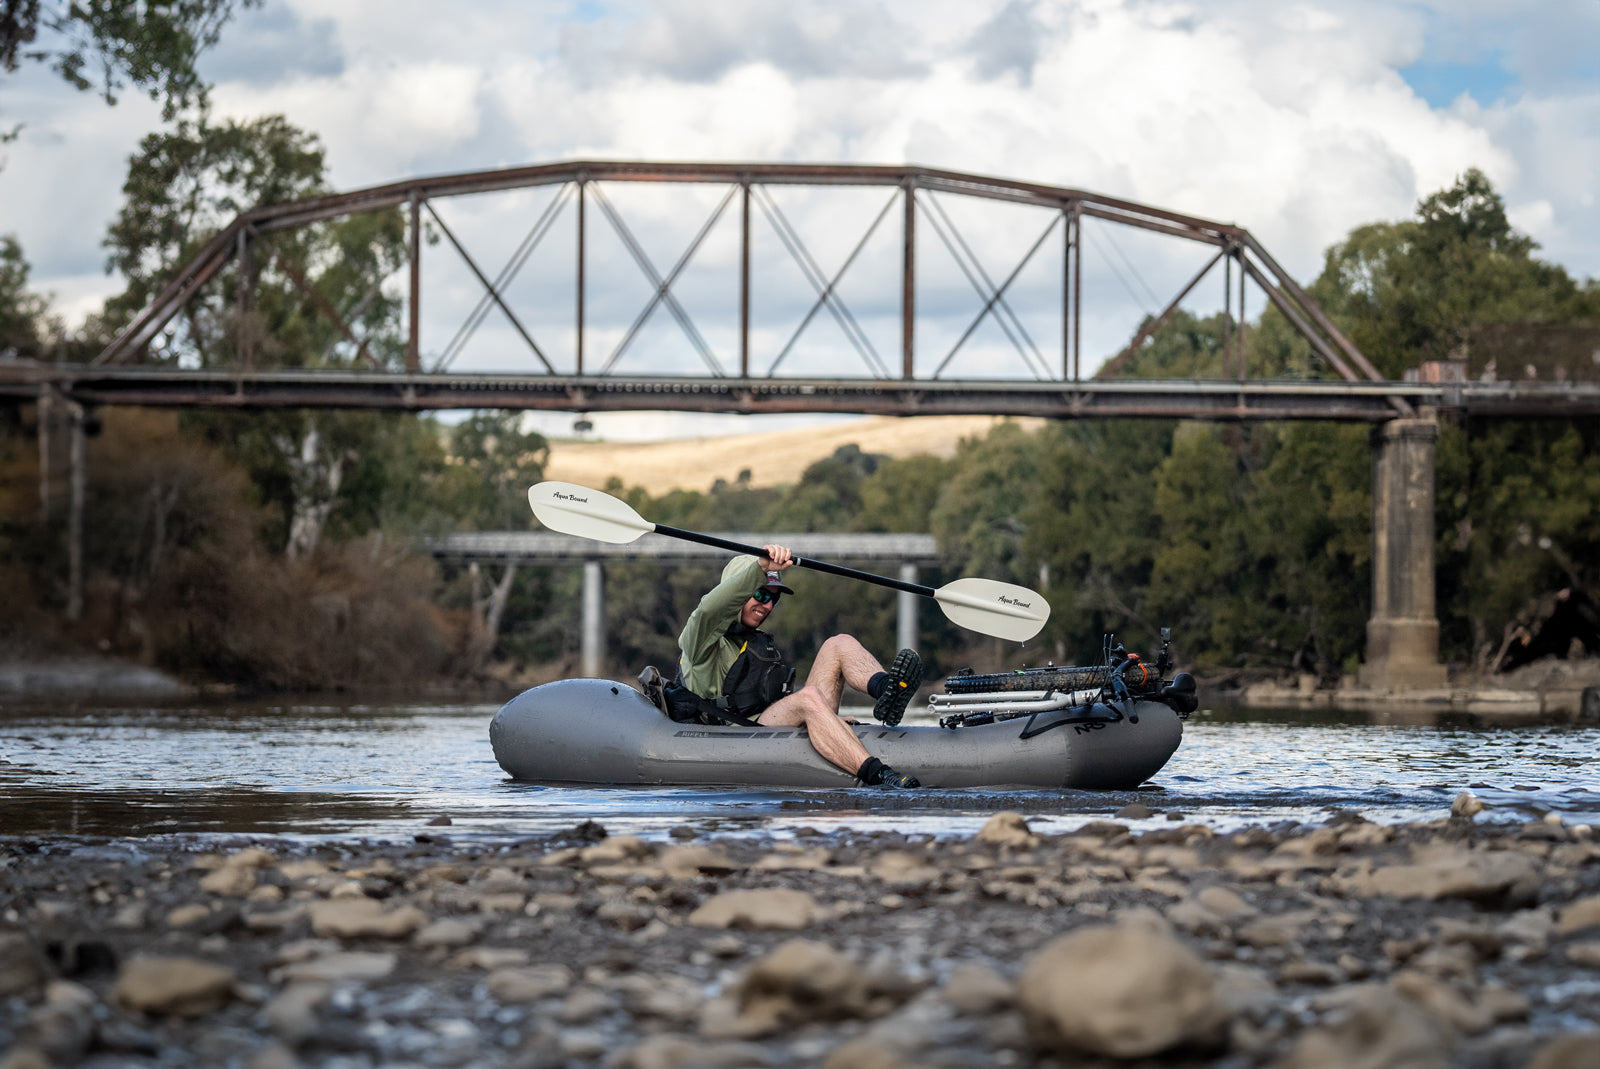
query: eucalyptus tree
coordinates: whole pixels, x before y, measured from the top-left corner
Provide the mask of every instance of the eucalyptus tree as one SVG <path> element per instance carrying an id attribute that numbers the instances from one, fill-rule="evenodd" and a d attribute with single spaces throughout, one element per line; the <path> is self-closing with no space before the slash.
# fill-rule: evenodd
<path id="1" fill-rule="evenodd" d="M 257 238 L 251 273 L 243 263 L 218 277 L 186 303 L 183 316 L 150 346 L 149 359 L 185 367 L 227 366 L 246 343 L 259 367 L 395 367 L 404 361 L 399 286 L 386 284 L 408 257 L 404 219 L 396 209 L 338 218 Z M 318 137 L 277 116 L 214 123 L 204 108 L 147 137 L 130 161 L 122 208 L 107 233 L 108 266 L 128 280 L 124 292 L 107 303 L 105 328 L 115 328 L 150 301 L 177 269 L 242 210 L 327 192 L 324 151 Z M 352 480 L 367 493 L 382 495 L 383 473 L 370 467 L 384 437 L 408 433 L 401 425 L 411 422 L 367 413 L 286 412 L 248 416 L 196 416 L 192 421 L 240 456 L 266 500 L 279 506 L 283 518 L 271 535 L 291 557 L 313 553 L 325 528 L 341 509 L 352 517 L 376 512 L 375 505 L 353 500 L 348 484 L 366 463 L 365 478 Z M 242 286 L 251 287 L 250 302 L 240 302 Z M 330 307 L 344 326 L 325 314 Z"/>

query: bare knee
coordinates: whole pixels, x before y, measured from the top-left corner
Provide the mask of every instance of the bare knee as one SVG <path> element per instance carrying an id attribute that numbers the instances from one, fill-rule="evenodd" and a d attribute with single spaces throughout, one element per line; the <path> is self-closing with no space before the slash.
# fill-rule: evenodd
<path id="1" fill-rule="evenodd" d="M 837 634 L 826 639 L 818 653 L 825 651 L 836 656 L 842 656 L 863 649 L 859 641 L 852 636 L 845 634 Z"/>
<path id="2" fill-rule="evenodd" d="M 823 693 L 818 686 L 807 684 L 790 696 L 796 703 L 807 719 L 824 714 L 831 715 L 832 711 Z"/>

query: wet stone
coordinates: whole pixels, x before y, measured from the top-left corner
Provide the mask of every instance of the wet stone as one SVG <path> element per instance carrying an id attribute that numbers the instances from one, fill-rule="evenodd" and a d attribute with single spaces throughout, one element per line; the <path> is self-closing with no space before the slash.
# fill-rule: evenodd
<path id="1" fill-rule="evenodd" d="M 491 997 L 502 1003 L 516 1004 L 534 1002 L 564 993 L 571 987 L 574 977 L 568 966 L 554 963 L 516 967 L 502 968 L 490 973 L 486 980 L 486 988 Z"/>
<path id="2" fill-rule="evenodd" d="M 95 1011 L 97 1000 L 92 990 L 75 983 L 57 980 L 48 985 L 43 1003 L 30 1013 L 19 1037 L 24 1045 L 38 1050 L 57 1063 L 73 1063 L 88 1050 L 96 1035 Z"/>
<path id="3" fill-rule="evenodd" d="M 991 844 L 1019 849 L 1030 849 L 1037 845 L 1039 838 L 1029 828 L 1021 813 L 1010 811 L 1003 811 L 991 817 L 975 837 L 976 841 Z"/>
<path id="4" fill-rule="evenodd" d="M 281 981 L 365 981 L 381 979 L 391 974 L 397 965 L 398 956 L 391 952 L 333 951 L 286 964 L 274 972 L 274 979 Z"/>
<path id="5" fill-rule="evenodd" d="M 755 1069 L 773 1064 L 773 1059 L 758 1045 L 734 1042 L 712 1043 L 672 1035 L 655 1035 L 618 1052 L 605 1062 L 606 1069 Z"/>
<path id="6" fill-rule="evenodd" d="M 475 941 L 481 928 L 481 924 L 468 920 L 456 918 L 443 918 L 432 922 L 415 933 L 412 942 L 419 947 L 440 947 L 453 948 L 465 946 Z"/>
<path id="7" fill-rule="evenodd" d="M 720 1016 L 724 1009 L 710 1003 L 701 1019 L 701 1033 L 709 1038 L 751 1038 L 785 1030 L 806 1022 L 879 1017 L 912 996 L 919 986 L 887 969 L 863 969 L 856 961 L 826 944 L 794 938 L 752 964 L 739 982 L 734 996 L 738 1012 L 732 1021 Z"/>
<path id="8" fill-rule="evenodd" d="M 1525 1069 L 1592 1069 L 1596 1065 L 1600 1065 L 1600 1031 L 1558 1037 L 1545 1043 L 1527 1065 Z"/>
<path id="9" fill-rule="evenodd" d="M 959 1013 L 986 1014 L 1010 1005 L 1016 998 L 1015 985 L 987 966 L 964 961 L 953 969 L 940 993 L 941 998 Z"/>
<path id="10" fill-rule="evenodd" d="M 332 992 L 332 984 L 322 981 L 301 981 L 289 984 L 263 1008 L 262 1015 L 276 1037 L 290 1047 L 297 1046 L 313 1036 L 319 1028 L 318 1008 L 327 1001 Z"/>
<path id="11" fill-rule="evenodd" d="M 44 954 L 26 935 L 18 932 L 0 932 L 0 998 L 16 995 L 33 999 L 50 978 L 50 970 Z"/>
<path id="12" fill-rule="evenodd" d="M 1589 969 L 1600 970 L 1600 939 L 1570 944 L 1564 951 L 1567 960 L 1575 964 Z"/>
<path id="13" fill-rule="evenodd" d="M 817 918 L 818 908 L 814 897 L 807 892 L 788 888 L 757 889 L 723 892 L 709 899 L 688 917 L 688 923 L 698 927 L 782 930 L 797 930 L 807 927 Z"/>
<path id="14" fill-rule="evenodd" d="M 1126 922 L 1113 926 L 1088 926 L 1053 941 L 1032 959 L 1018 984 L 1020 1005 L 1033 1043 L 1045 1049 L 1127 1058 L 1148 1056 L 1181 1045 L 1216 1046 L 1224 1036 L 1230 1012 L 1217 993 L 1214 977 L 1197 954 L 1152 923 Z M 1151 1004 L 1162 1006 L 1160 1015 L 1148 1012 Z"/>
<path id="15" fill-rule="evenodd" d="M 193 1016 L 208 1013 L 226 1004 L 232 996 L 234 977 L 232 970 L 193 958 L 138 956 L 125 963 L 117 979 L 112 997 L 119 1004 L 131 1010 L 148 1013 Z"/>
<path id="16" fill-rule="evenodd" d="M 312 930 L 318 934 L 345 937 L 373 937 L 395 939 L 407 937 L 428 924 L 428 916 L 415 906 L 402 906 L 392 910 L 386 908 L 382 902 L 364 897 L 352 897 L 313 903 L 309 908 Z"/>
<path id="17" fill-rule="evenodd" d="M 1311 1028 L 1298 1038 L 1287 1056 L 1274 1069 L 1328 1069 L 1332 1067 L 1374 1066 L 1396 1069 L 1446 1069 L 1453 1064 L 1454 1035 L 1393 988 L 1377 985 L 1363 985 L 1344 995 L 1343 1004 L 1332 1012 L 1328 1023 Z"/>
<path id="18" fill-rule="evenodd" d="M 1600 925 L 1600 894 L 1576 901 L 1562 908 L 1555 923 L 1555 932 L 1564 935 L 1577 932 Z"/>

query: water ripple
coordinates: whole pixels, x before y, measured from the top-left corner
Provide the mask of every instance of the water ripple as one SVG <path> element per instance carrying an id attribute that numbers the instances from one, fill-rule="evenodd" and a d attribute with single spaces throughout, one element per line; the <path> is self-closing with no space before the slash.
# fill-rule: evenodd
<path id="1" fill-rule="evenodd" d="M 1357 713 L 1222 710 L 1190 720 L 1179 752 L 1153 782 L 1136 791 L 965 789 L 895 793 L 865 790 L 716 788 L 555 788 L 509 782 L 494 761 L 486 737 L 496 705 L 238 704 L 170 708 L 10 708 L 0 712 L 0 836 L 129 836 L 183 833 L 408 839 L 417 833 L 498 839 L 550 835 L 584 820 L 600 820 L 611 830 L 658 836 L 687 821 L 724 830 L 832 831 L 889 828 L 912 834 L 970 834 L 997 810 L 1020 810 L 1041 830 L 1066 830 L 1140 801 L 1156 814 L 1142 823 L 1184 819 L 1224 829 L 1255 822 L 1319 822 L 1338 809 L 1386 822 L 1439 818 L 1459 791 L 1470 789 L 1490 808 L 1483 819 L 1526 821 L 1554 812 L 1569 822 L 1600 822 L 1600 774 L 1591 758 L 1600 748 L 1600 727 L 1550 724 L 1486 729 L 1450 716 L 1402 723 Z M 426 822 L 444 815 L 452 820 L 448 830 Z"/>

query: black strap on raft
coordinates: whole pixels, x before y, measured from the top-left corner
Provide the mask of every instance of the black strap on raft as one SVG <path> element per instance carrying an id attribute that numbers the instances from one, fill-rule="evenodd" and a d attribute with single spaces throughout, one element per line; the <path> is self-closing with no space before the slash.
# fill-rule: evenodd
<path id="1" fill-rule="evenodd" d="M 681 659 L 675 679 L 664 688 L 667 715 L 676 722 L 696 722 L 754 727 L 765 709 L 791 692 L 795 672 L 784 660 L 781 652 L 770 635 L 758 629 L 737 625 L 728 631 L 728 637 L 742 641 L 738 655 L 725 675 L 717 699 L 706 698 L 689 689 L 685 683 Z"/>
<path id="2" fill-rule="evenodd" d="M 748 727 L 758 727 L 756 719 L 741 716 L 726 707 L 727 698 L 712 700 L 703 698 L 684 685 L 681 673 L 664 688 L 668 717 L 678 723 L 693 723 L 697 722 Z"/>
<path id="3" fill-rule="evenodd" d="M 1070 716 L 1051 721 L 1036 729 L 1033 725 L 1035 720 L 1049 711 L 1035 711 L 1030 715 L 1019 736 L 1020 740 L 1029 740 L 1056 728 L 1068 726 L 1076 726 L 1113 723 L 1123 719 L 1125 715 L 1108 703 L 1104 706 L 1111 712 L 1111 716 Z"/>

